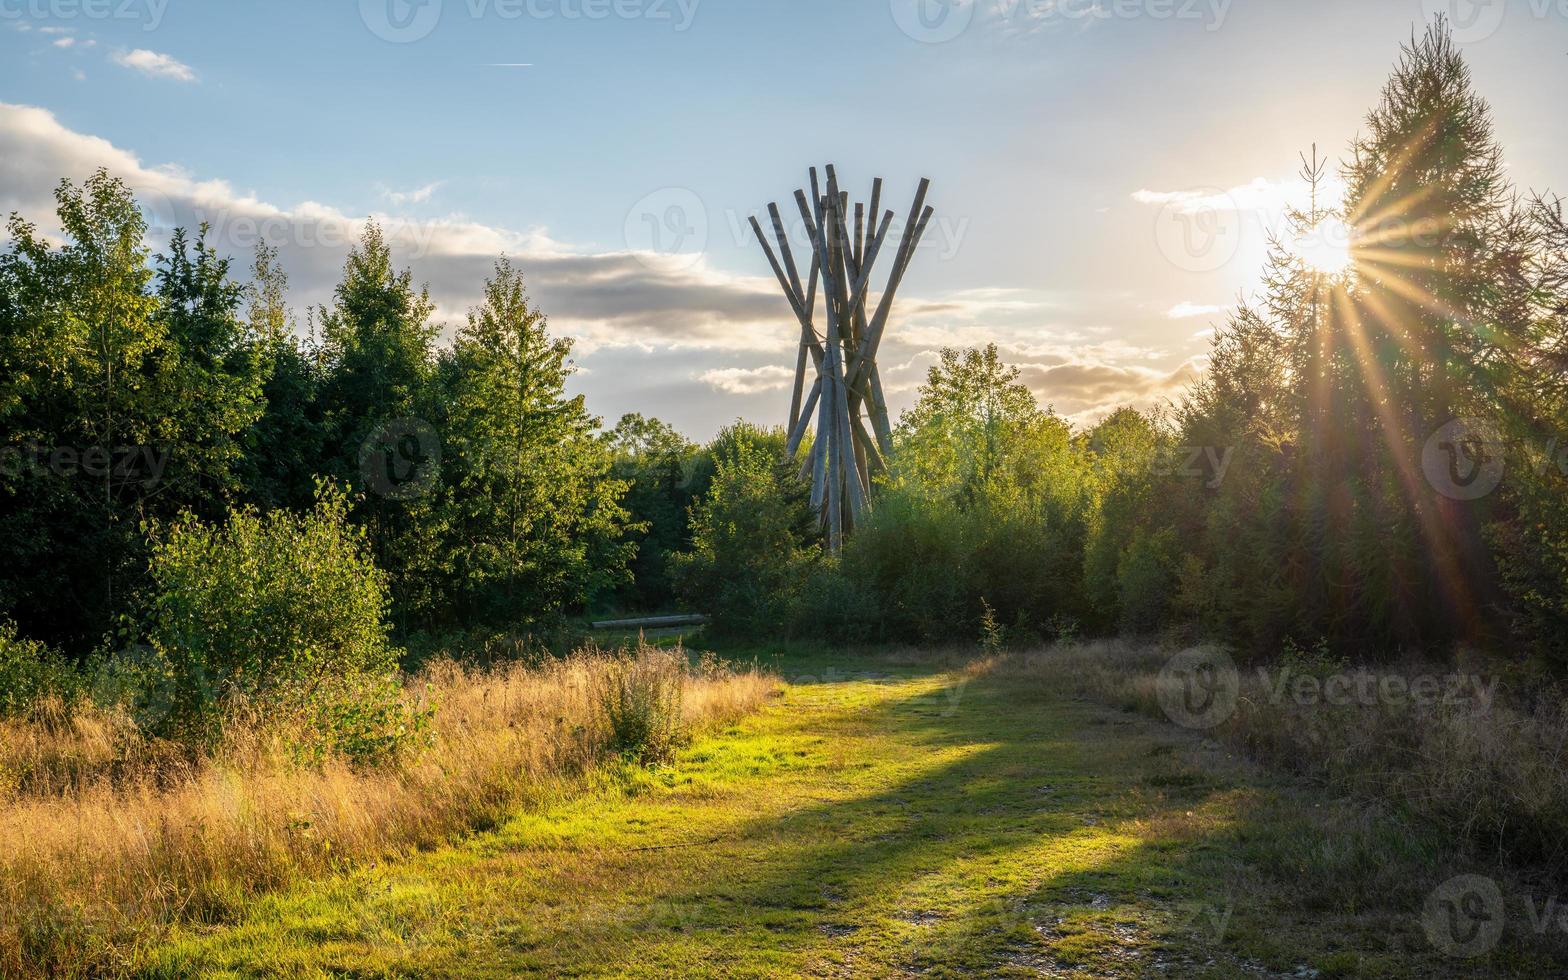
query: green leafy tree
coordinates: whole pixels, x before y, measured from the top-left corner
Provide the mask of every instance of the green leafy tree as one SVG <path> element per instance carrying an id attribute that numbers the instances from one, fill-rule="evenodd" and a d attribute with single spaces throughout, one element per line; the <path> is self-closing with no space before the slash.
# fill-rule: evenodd
<path id="1" fill-rule="evenodd" d="M 239 490 L 240 437 L 260 411 L 259 366 L 251 338 L 236 314 L 239 296 L 223 260 L 199 236 L 194 246 L 178 231 L 167 254 L 155 262 L 145 246 L 146 224 L 127 186 L 100 170 L 81 186 L 63 180 L 55 194 L 64 241 L 57 246 L 17 215 L 10 218 L 11 249 L 0 258 L 0 416 L 5 434 L 4 510 L 0 531 L 9 559 L 0 576 L 0 598 L 30 635 L 48 637 L 79 653 L 97 641 L 122 611 L 145 566 L 139 522 L 189 509 L 212 513 Z"/>
<path id="2" fill-rule="evenodd" d="M 988 495 L 1039 490 L 1049 493 L 1060 485 L 1051 481 L 1063 474 L 1049 463 L 1059 459 L 1067 437 L 1067 426 L 1040 408 L 1032 392 L 1020 382 L 1020 370 L 1002 363 L 996 344 L 982 349 L 942 349 L 938 364 L 931 368 L 916 405 L 900 419 L 897 481 L 919 484 L 926 493 L 946 496 L 960 503 L 978 501 Z"/>
<path id="3" fill-rule="evenodd" d="M 1003 364 L 995 344 L 983 349 L 943 349 L 914 406 L 899 422 L 889 471 L 869 521 L 846 546 L 843 562 L 849 578 L 872 583 L 882 598 L 881 633 L 912 639 L 947 640 L 973 637 L 986 610 L 1020 636 L 1042 628 L 1045 621 L 1077 615 L 1082 549 L 1081 476 L 1066 422 L 1040 407 L 1016 368 Z"/>
<path id="4" fill-rule="evenodd" d="M 671 556 L 688 545 L 687 514 L 695 498 L 694 485 L 699 449 L 665 422 L 635 413 L 624 415 L 605 437 L 613 459 L 612 474 L 629 485 L 624 502 L 633 527 L 642 527 L 628 538 L 638 549 L 631 565 L 633 583 L 623 594 L 623 601 L 638 609 L 658 609 L 674 600 L 669 564 Z"/>
<path id="5" fill-rule="evenodd" d="M 715 474 L 707 493 L 693 508 L 691 516 L 691 550 L 675 555 L 673 568 L 678 594 L 689 608 L 711 614 L 715 631 L 753 637 L 786 628 L 792 618 L 796 600 L 819 554 L 805 486 L 785 473 L 788 468 L 767 446 L 738 440 L 715 457 Z"/>
<path id="6" fill-rule="evenodd" d="M 1523 217 L 1515 206 L 1486 102 L 1473 91 L 1471 75 L 1445 22 L 1439 21 L 1409 45 L 1350 152 L 1346 212 L 1365 240 L 1357 250 L 1358 269 L 1342 311 L 1324 325 L 1343 336 L 1332 395 L 1341 406 L 1339 445 L 1360 457 L 1351 461 L 1363 508 L 1376 523 L 1403 525 L 1394 535 L 1414 543 L 1420 557 L 1390 552 L 1376 539 L 1361 542 L 1374 550 L 1350 555 L 1342 567 L 1395 588 L 1388 611 L 1399 640 L 1418 641 L 1435 633 L 1476 638 L 1482 607 L 1495 600 L 1495 574 L 1479 531 L 1494 500 L 1462 501 L 1438 491 L 1413 471 L 1427 439 L 1456 417 L 1494 414 L 1499 366 L 1523 329 L 1506 301 L 1508 270 L 1520 262 L 1514 230 Z"/>
<path id="7" fill-rule="evenodd" d="M 1172 455 L 1169 436 L 1153 419 L 1128 407 L 1109 415 L 1082 438 L 1080 447 L 1086 458 L 1087 525 L 1083 576 L 1084 600 L 1089 621 L 1100 628 L 1112 628 L 1130 619 L 1138 626 L 1146 626 L 1159 615 L 1147 611 L 1154 597 L 1136 597 L 1139 614 L 1124 616 L 1123 565 L 1126 552 L 1148 533 L 1151 524 L 1163 523 L 1154 514 L 1165 502 L 1156 498 L 1157 472 Z M 1141 558 L 1155 561 L 1161 556 L 1149 552 Z M 1141 582 L 1155 581 L 1154 575 L 1145 574 Z"/>
<path id="8" fill-rule="evenodd" d="M 168 342 L 164 356 L 173 362 L 167 374 L 175 388 L 168 394 L 168 415 L 162 422 L 178 452 L 171 454 L 160 489 L 164 513 L 177 506 L 216 515 L 245 492 L 242 482 L 245 434 L 264 412 L 263 380 L 266 366 L 262 346 L 241 313 L 246 288 L 231 278 L 229 260 L 218 255 L 207 242 L 205 225 L 193 244 L 182 229 L 175 229 L 167 254 L 157 257 L 157 295 Z"/>

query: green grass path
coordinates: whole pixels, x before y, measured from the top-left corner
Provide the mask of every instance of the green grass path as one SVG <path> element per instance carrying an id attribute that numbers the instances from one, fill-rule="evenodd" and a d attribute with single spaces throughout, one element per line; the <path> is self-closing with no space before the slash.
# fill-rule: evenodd
<path id="1" fill-rule="evenodd" d="M 1250 771 L 1186 732 L 1014 681 L 868 659 L 781 665 L 795 680 L 766 711 L 690 747 L 668 769 L 623 773 L 588 791 L 453 846 L 258 899 L 231 925 L 182 931 L 143 964 L 146 975 L 419 976 L 877 976 L 1180 976 L 1445 975 L 1458 964 L 1434 959 L 1416 920 L 1420 891 L 1366 882 L 1343 884 L 1336 870 L 1360 865 L 1377 838 L 1345 833 L 1332 806 Z"/>

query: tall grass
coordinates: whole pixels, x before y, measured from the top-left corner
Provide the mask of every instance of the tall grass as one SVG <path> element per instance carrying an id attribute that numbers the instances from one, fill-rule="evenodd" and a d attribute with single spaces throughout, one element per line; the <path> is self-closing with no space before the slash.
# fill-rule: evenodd
<path id="1" fill-rule="evenodd" d="M 196 757 L 143 736 L 127 718 L 87 706 L 70 712 L 53 705 L 0 725 L 0 973 L 96 974 L 113 971 L 173 921 L 223 921 L 247 895 L 358 861 L 375 859 L 493 825 L 515 808 L 566 791 L 574 777 L 615 756 L 664 757 L 688 733 L 723 724 L 758 707 L 774 689 L 774 681 L 754 670 L 738 671 L 710 663 L 688 669 L 683 652 L 642 647 L 621 653 L 587 649 L 562 659 L 479 670 L 445 660 L 426 667 L 405 685 L 412 710 L 433 710 L 428 745 L 369 768 L 333 758 L 307 764 L 294 749 L 301 720 L 236 716 L 219 746 Z"/>
<path id="2" fill-rule="evenodd" d="M 1439 847 L 1483 861 L 1528 868 L 1552 878 L 1568 877 L 1568 708 L 1559 692 L 1499 682 L 1490 705 L 1372 698 L 1369 703 L 1330 704 L 1280 695 L 1255 669 L 1240 669 L 1236 710 L 1207 733 L 1269 767 L 1307 777 L 1331 790 L 1386 809 L 1414 823 Z M 1066 689 L 1165 720 L 1158 693 L 1159 673 L 1174 650 L 1122 641 L 1062 645 L 1006 657 L 995 666 L 1016 681 Z M 1495 681 L 1486 668 L 1410 661 L 1359 669 L 1343 663 L 1322 665 L 1320 673 L 1354 674 L 1363 670 L 1381 679 L 1445 676 L 1457 672 Z"/>
<path id="3" fill-rule="evenodd" d="M 596 677 L 596 696 L 608 726 L 610 750 L 627 759 L 640 762 L 661 762 L 671 758 L 683 737 L 683 703 L 685 686 L 682 673 L 667 655 L 646 649 L 637 656 L 613 660 Z"/>

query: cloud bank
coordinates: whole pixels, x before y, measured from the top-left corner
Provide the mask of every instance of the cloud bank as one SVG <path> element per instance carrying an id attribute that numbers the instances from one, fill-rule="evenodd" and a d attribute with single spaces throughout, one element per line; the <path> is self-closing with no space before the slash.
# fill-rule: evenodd
<path id="1" fill-rule="evenodd" d="M 128 182 L 150 216 L 149 246 L 161 249 L 173 227 L 209 224 L 213 242 L 243 270 L 261 238 L 278 248 L 296 310 L 329 301 L 349 249 L 372 219 L 381 225 L 398 262 L 412 267 L 417 280 L 428 283 L 440 317 L 451 327 L 479 300 L 483 282 L 502 253 L 524 271 L 536 303 L 549 314 L 553 331 L 574 337 L 583 371 L 576 382 L 596 411 L 612 418 L 626 410 L 660 414 L 700 437 L 738 414 L 773 422 L 784 414 L 799 333 L 771 275 L 743 275 L 715 267 L 706 258 L 631 250 L 592 250 L 556 240 L 545 228 L 508 229 L 458 216 L 411 218 L 398 208 L 429 203 L 441 181 L 408 191 L 381 193 L 391 210 L 358 216 L 310 199 L 284 206 L 264 201 L 219 179 L 200 179 L 177 165 L 151 165 L 102 138 L 72 130 L 43 108 L 0 103 L 0 212 L 17 212 L 55 235 L 53 191 L 63 177 L 79 182 L 101 166 Z M 1074 325 L 1074 299 L 1007 287 L 901 297 L 882 354 L 884 382 L 895 410 L 910 404 L 939 348 L 996 342 L 1040 399 L 1076 422 L 1091 422 L 1126 403 L 1146 407 L 1181 391 L 1195 367 L 1163 352 L 1102 339 L 1112 328 Z"/>

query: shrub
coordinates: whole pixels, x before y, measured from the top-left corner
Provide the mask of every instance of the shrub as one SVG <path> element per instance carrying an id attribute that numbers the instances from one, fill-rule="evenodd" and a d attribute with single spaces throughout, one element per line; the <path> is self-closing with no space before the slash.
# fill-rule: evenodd
<path id="1" fill-rule="evenodd" d="M 388 641 L 386 576 L 370 561 L 363 534 L 347 525 L 347 501 L 343 493 L 323 487 L 314 510 L 301 515 L 277 511 L 264 515 L 249 509 L 237 511 L 221 526 L 205 525 L 187 517 L 155 542 L 149 570 L 154 590 L 144 629 L 152 656 L 166 663 L 169 674 L 168 712 L 157 727 L 184 735 L 210 735 L 224 711 L 247 701 L 297 706 L 319 700 L 325 704 L 350 686 L 386 705 L 395 697 L 395 685 L 369 683 L 369 678 L 390 676 L 399 654 Z M 357 741 L 356 721 L 339 733 Z M 343 718 L 328 711 L 325 718 Z"/>
<path id="2" fill-rule="evenodd" d="M 1040 632 L 1040 623 L 1073 613 L 1082 558 L 1068 517 L 1048 506 L 1003 493 L 964 504 L 926 496 L 920 487 L 906 486 L 885 487 L 869 519 L 846 544 L 842 564 L 864 611 L 858 615 L 874 618 L 880 635 L 917 642 L 960 642 L 973 638 L 979 628 L 985 600 L 1010 643 L 1026 643 Z"/>
<path id="3" fill-rule="evenodd" d="M 608 748 L 615 755 L 636 762 L 666 762 L 687 737 L 682 705 L 686 666 L 684 653 L 641 645 L 633 654 L 607 658 L 604 669 L 595 676 L 598 699 L 608 727 Z"/>
<path id="4" fill-rule="evenodd" d="M 956 506 L 942 501 L 927 501 L 905 488 L 889 488 L 877 501 L 868 521 L 847 541 L 842 560 L 845 577 L 857 583 L 878 599 L 869 605 L 878 611 L 882 630 L 888 637 L 914 641 L 948 641 L 972 638 L 979 608 L 978 597 L 967 593 L 962 572 L 966 552 L 965 517 Z"/>
<path id="5" fill-rule="evenodd" d="M 840 561 L 827 558 L 806 579 L 795 601 L 790 631 L 793 636 L 803 639 L 855 644 L 870 642 L 883 638 L 880 595 L 869 584 L 845 572 Z"/>
<path id="6" fill-rule="evenodd" d="M 415 705 L 402 698 L 402 684 L 397 674 L 357 674 L 344 677 L 327 677 L 305 689 L 287 691 L 266 701 L 294 708 L 292 723 L 273 727 L 289 732 L 288 747 L 296 761 L 319 765 L 333 756 L 361 766 L 381 762 L 406 749 L 427 747 L 430 742 L 430 723 L 435 710 L 433 706 Z M 264 730 L 268 725 L 263 718 L 254 727 Z"/>
<path id="7" fill-rule="evenodd" d="M 25 712 L 41 699 L 52 696 L 68 704 L 80 697 L 83 686 L 80 674 L 67 662 L 45 644 L 18 636 L 15 625 L 8 621 L 0 621 L 0 717 Z"/>
<path id="8" fill-rule="evenodd" d="M 1139 529 L 1121 556 L 1117 568 L 1118 603 L 1121 629 L 1128 633 L 1145 633 L 1156 629 L 1161 625 L 1177 587 L 1175 531 L 1169 528 L 1163 528 L 1151 534 Z"/>
<path id="9" fill-rule="evenodd" d="M 817 557 L 816 545 L 810 543 L 812 518 L 802 486 L 781 471 L 772 452 L 743 441 L 735 445 L 730 455 L 718 457 L 711 490 L 692 512 L 692 550 L 675 556 L 673 564 L 678 593 L 686 603 L 711 615 L 715 632 L 742 635 L 778 630 L 788 621 L 795 597 Z"/>

